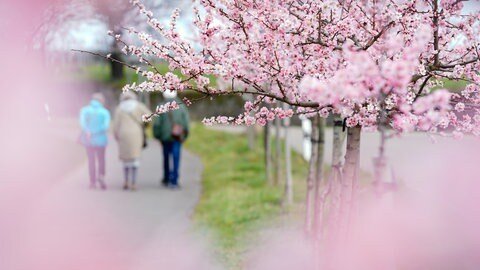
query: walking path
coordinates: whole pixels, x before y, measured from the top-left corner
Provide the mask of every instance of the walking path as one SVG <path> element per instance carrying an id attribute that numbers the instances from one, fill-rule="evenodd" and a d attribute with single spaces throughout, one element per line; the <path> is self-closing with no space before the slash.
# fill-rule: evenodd
<path id="1" fill-rule="evenodd" d="M 160 187 L 160 180 L 163 175 L 162 167 L 161 147 L 156 140 L 149 141 L 149 145 L 143 154 L 137 182 L 137 191 L 123 191 L 122 165 L 118 159 L 116 143 L 111 139 L 106 153 L 107 167 L 106 183 L 108 187 L 106 191 L 88 189 L 88 175 L 86 162 L 68 176 L 55 184 L 34 207 L 33 214 L 29 221 L 30 226 L 25 235 L 24 243 L 28 248 L 24 251 L 29 255 L 28 264 L 36 267 L 31 269 L 133 269 L 137 270 L 148 269 L 204 269 L 199 261 L 206 262 L 204 254 L 200 256 L 199 249 L 193 249 L 191 241 L 192 234 L 191 217 L 201 192 L 201 178 L 202 166 L 199 158 L 183 149 L 180 180 L 182 189 L 173 191 Z M 69 131 L 60 131 L 70 137 L 74 144 L 74 138 Z"/>

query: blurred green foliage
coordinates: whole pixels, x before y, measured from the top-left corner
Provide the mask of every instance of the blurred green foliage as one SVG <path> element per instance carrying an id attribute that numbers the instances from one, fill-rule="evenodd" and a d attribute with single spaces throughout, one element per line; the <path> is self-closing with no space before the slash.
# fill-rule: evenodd
<path id="1" fill-rule="evenodd" d="M 135 82 L 139 83 L 146 79 L 131 68 L 125 67 L 125 77 L 120 80 L 111 80 L 111 66 L 106 63 L 96 63 L 98 64 L 86 65 L 81 67 L 79 73 L 77 77 L 81 79 L 90 80 L 96 82 L 105 84 L 110 86 L 116 89 L 121 89 L 124 85 Z M 159 63 L 155 64 L 155 68 L 163 75 L 170 71 L 168 64 L 164 62 Z M 209 75 L 210 83 L 213 86 L 215 86 L 217 82 L 216 77 Z M 178 76 L 182 79 L 187 78 L 178 70 L 174 70 L 173 73 Z M 153 68 L 149 68 L 148 70 L 153 70 Z"/>
<path id="2" fill-rule="evenodd" d="M 459 92 L 461 91 L 467 86 L 468 82 L 459 80 L 451 80 L 445 79 L 444 81 L 443 79 L 444 87 L 445 88 L 454 92 Z"/>

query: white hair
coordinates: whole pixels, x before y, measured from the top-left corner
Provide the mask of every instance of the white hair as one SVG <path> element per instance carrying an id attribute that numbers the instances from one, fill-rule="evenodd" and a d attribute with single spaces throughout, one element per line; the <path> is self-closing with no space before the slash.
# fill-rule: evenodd
<path id="1" fill-rule="evenodd" d="M 137 95 L 135 93 L 131 92 L 123 92 L 120 97 L 121 102 L 122 101 L 131 99 L 133 100 L 137 100 Z"/>
<path id="2" fill-rule="evenodd" d="M 177 97 L 177 92 L 173 90 L 165 90 L 163 93 L 163 97 L 166 99 L 172 99 Z"/>
<path id="3" fill-rule="evenodd" d="M 99 92 L 97 92 L 92 95 L 92 99 L 95 100 L 99 101 L 101 104 L 105 105 L 105 98 L 103 94 Z"/>

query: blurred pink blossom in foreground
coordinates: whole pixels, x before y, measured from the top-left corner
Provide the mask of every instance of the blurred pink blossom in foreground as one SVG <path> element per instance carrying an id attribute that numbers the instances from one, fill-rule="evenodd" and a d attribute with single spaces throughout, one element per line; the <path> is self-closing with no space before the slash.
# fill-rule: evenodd
<path id="1" fill-rule="evenodd" d="M 359 210 L 350 230 L 348 239 L 332 242 L 323 242 L 318 246 L 300 233 L 287 232 L 273 235 L 273 240 L 267 241 L 259 251 L 255 251 L 248 269 L 335 269 L 340 270 L 357 269 L 406 269 L 410 270 L 431 269 L 478 269 L 480 265 L 480 211 L 477 207 L 480 203 L 480 185 L 478 178 L 480 171 L 478 164 L 478 142 L 447 142 L 450 147 L 442 145 L 445 149 L 434 154 L 423 153 L 425 164 L 411 164 L 417 169 L 406 174 L 412 178 L 405 181 L 408 187 L 402 188 L 390 198 L 371 198 L 362 200 L 358 206 Z"/>
<path id="2" fill-rule="evenodd" d="M 159 236 L 145 252 L 140 261 L 132 261 L 128 253 L 122 253 L 122 242 L 128 241 L 128 233 L 107 216 L 96 216 L 92 213 L 88 220 L 75 211 L 77 205 L 41 205 L 49 198 L 54 179 L 42 178 L 46 171 L 53 170 L 55 155 L 63 150 L 52 144 L 48 152 L 44 151 L 46 120 L 44 109 L 45 99 L 54 99 L 49 91 L 53 86 L 49 81 L 49 74 L 39 65 L 35 54 L 25 53 L 24 43 L 38 18 L 37 12 L 47 1 L 10 1 L 0 4 L 0 30 L 10 38 L 1 44 L 2 60 L 0 85 L 3 96 L 0 114 L 2 118 L 1 137 L 2 145 L 0 185 L 0 269 L 33 269 L 37 270 L 94 269 L 212 269 L 212 265 L 204 254 L 205 246 L 183 235 Z M 396 193 L 394 202 L 384 199 L 366 199 L 359 204 L 357 216 L 347 239 L 343 243 L 327 242 L 316 246 L 301 234 L 286 230 L 274 234 L 274 240 L 263 243 L 263 247 L 250 251 L 255 255 L 246 261 L 246 269 L 272 270 L 293 269 L 336 269 L 340 270 L 403 269 L 413 270 L 428 269 L 480 269 L 480 195 L 478 147 L 459 143 L 457 147 L 447 149 L 440 155 L 425 157 L 425 164 L 414 164 L 405 188 Z M 106 232 L 95 241 L 84 238 L 86 228 L 94 228 Z M 73 208 L 69 216 L 55 216 L 56 212 L 66 207 Z M 73 228 L 66 225 L 77 224 Z"/>

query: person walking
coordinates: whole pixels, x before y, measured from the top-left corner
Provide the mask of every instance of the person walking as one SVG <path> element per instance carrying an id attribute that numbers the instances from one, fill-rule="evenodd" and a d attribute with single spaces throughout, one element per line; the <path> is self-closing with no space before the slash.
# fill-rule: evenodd
<path id="1" fill-rule="evenodd" d="M 104 107 L 105 99 L 101 93 L 94 93 L 89 104 L 81 109 L 80 114 L 80 123 L 81 129 L 80 142 L 86 149 L 88 164 L 90 183 L 90 188 L 95 188 L 98 181 L 100 188 L 106 190 L 106 185 L 104 180 L 105 176 L 105 150 L 108 143 L 107 133 L 109 128 L 111 116 L 108 110 Z"/>
<path id="2" fill-rule="evenodd" d="M 130 189 L 135 191 L 136 187 L 137 172 L 140 164 L 140 158 L 142 150 L 146 145 L 145 126 L 142 117 L 145 114 L 151 114 L 151 112 L 144 104 L 137 100 L 137 96 L 132 92 L 126 92 L 121 95 L 120 103 L 115 112 L 113 126 L 114 137 L 118 143 L 119 149 L 119 159 L 123 162 L 124 178 L 124 184 L 123 189 L 126 190 Z"/>
<path id="3" fill-rule="evenodd" d="M 189 134 L 189 116 L 186 106 L 178 99 L 175 91 L 167 90 L 163 92 L 164 100 L 159 106 L 175 101 L 179 105 L 179 109 L 162 114 L 155 118 L 153 129 L 154 137 L 161 142 L 163 150 L 164 176 L 162 180 L 162 184 L 167 187 L 174 189 L 178 189 L 180 184 L 178 184 L 181 150 L 182 143 L 185 141 Z"/>

